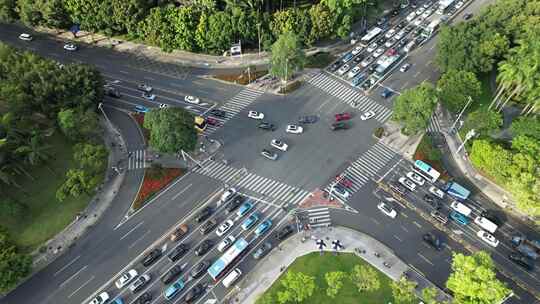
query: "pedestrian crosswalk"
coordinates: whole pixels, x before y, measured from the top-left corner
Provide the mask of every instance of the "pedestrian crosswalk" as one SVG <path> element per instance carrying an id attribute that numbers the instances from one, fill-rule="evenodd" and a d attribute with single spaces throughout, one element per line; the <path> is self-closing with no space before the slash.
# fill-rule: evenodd
<path id="1" fill-rule="evenodd" d="M 378 142 L 367 151 L 363 153 L 360 157 L 350 164 L 345 170 L 342 175 L 345 179 L 351 182 L 347 192 L 353 194 L 360 190 L 363 186 L 393 159 L 397 156 L 397 153 L 383 143 Z M 324 189 L 329 192 L 332 183 Z"/>
<path id="2" fill-rule="evenodd" d="M 309 195 L 308 191 L 286 184 L 282 182 L 261 176 L 254 173 L 250 173 L 246 169 L 236 168 L 217 161 L 207 159 L 201 163 L 201 165 L 192 171 L 221 181 L 227 184 L 233 185 L 241 191 L 245 192 L 248 190 L 262 196 L 267 200 L 274 200 L 278 203 L 284 202 L 293 205 L 300 203 L 303 199 Z"/>
<path id="3" fill-rule="evenodd" d="M 430 119 L 429 122 L 427 129 L 427 132 L 431 132 L 433 133 L 437 132 L 441 132 L 441 127 L 437 118 L 435 114 L 433 114 Z"/>
<path id="4" fill-rule="evenodd" d="M 322 208 L 310 209 L 307 210 L 308 214 L 309 224 L 310 228 L 322 227 L 326 227 L 331 225 L 331 218 L 329 210 L 329 208 L 325 207 Z"/>
<path id="5" fill-rule="evenodd" d="M 376 113 L 375 119 L 381 122 L 385 122 L 392 114 L 392 110 L 378 103 L 361 93 L 331 77 L 324 72 L 322 72 L 308 79 L 307 82 L 318 88 L 339 99 L 345 103 L 364 112 L 372 110 Z"/>
<path id="6" fill-rule="evenodd" d="M 213 133 L 221 126 L 229 120 L 234 117 L 248 106 L 258 97 L 264 93 L 264 92 L 248 88 L 245 88 L 232 98 L 224 104 L 218 108 L 226 112 L 226 117 L 222 118 L 216 117 L 212 117 L 220 123 L 216 126 L 208 125 L 205 131 L 204 130 L 204 135 L 209 135 Z"/>
<path id="7" fill-rule="evenodd" d="M 144 168 L 146 164 L 145 159 L 146 155 L 146 151 L 143 149 L 139 150 L 131 151 L 128 152 L 128 163 L 127 170 L 142 169 Z"/>

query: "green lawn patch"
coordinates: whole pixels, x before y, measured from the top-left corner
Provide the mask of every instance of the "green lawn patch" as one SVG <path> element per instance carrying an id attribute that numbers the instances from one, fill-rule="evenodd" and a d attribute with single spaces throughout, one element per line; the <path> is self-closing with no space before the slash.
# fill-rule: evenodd
<path id="1" fill-rule="evenodd" d="M 469 107 L 467 108 L 467 112 L 472 112 L 482 107 L 487 108 L 492 101 L 494 92 L 492 91 L 490 81 L 491 83 L 491 73 L 484 73 L 486 74 L 481 74 L 477 76 L 481 84 L 481 94 L 478 99 L 473 101 Z"/>
<path id="2" fill-rule="evenodd" d="M 302 303 L 317 304 L 326 304 L 330 303 L 349 304 L 375 304 L 388 303 L 393 301 L 390 284 L 392 280 L 377 270 L 381 285 L 380 289 L 374 292 L 366 292 L 360 293 L 353 283 L 348 278 L 343 281 L 343 286 L 334 300 L 326 295 L 327 284 L 324 276 L 326 272 L 341 271 L 349 274 L 355 265 L 370 265 L 353 254 L 340 254 L 336 256 L 330 253 L 324 253 L 321 257 L 318 251 L 298 258 L 293 263 L 272 285 L 266 292 L 274 295 L 274 297 L 281 288 L 281 279 L 287 271 L 301 272 L 307 275 L 315 277 L 316 288 L 312 296 Z M 260 299 L 255 303 L 260 304 Z"/>
<path id="3" fill-rule="evenodd" d="M 336 56 L 333 55 L 329 53 L 324 52 L 320 52 L 308 57 L 307 56 L 307 61 L 305 67 L 308 68 L 324 68 L 329 65 L 336 60 Z"/>
<path id="4" fill-rule="evenodd" d="M 23 175 L 18 177 L 17 182 L 21 187 L 22 191 L 14 186 L 1 185 L 0 190 L 2 197 L 12 198 L 21 203 L 26 207 L 20 216 L 9 216 L 5 214 L 0 215 L 0 224 L 8 230 L 14 242 L 23 252 L 28 253 L 35 249 L 62 230 L 75 218 L 77 213 L 85 208 L 90 198 L 85 196 L 75 198 L 69 197 L 63 202 L 57 201 L 55 193 L 64 180 L 66 173 L 70 167 L 74 167 L 73 160 L 72 143 L 66 140 L 64 136 L 58 132 L 52 136 L 47 138 L 47 143 L 53 146 L 49 153 L 55 157 L 45 165 L 27 168 L 29 174 L 33 179 Z"/>

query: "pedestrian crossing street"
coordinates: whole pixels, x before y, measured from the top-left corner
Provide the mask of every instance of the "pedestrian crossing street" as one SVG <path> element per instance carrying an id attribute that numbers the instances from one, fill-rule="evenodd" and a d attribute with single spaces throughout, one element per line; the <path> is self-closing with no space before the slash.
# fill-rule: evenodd
<path id="1" fill-rule="evenodd" d="M 375 118 L 376 119 L 381 122 L 385 122 L 392 114 L 392 110 L 378 103 L 366 96 L 348 86 L 347 86 L 323 72 L 322 72 L 308 79 L 307 82 L 335 97 L 354 108 L 357 108 L 364 112 L 372 110 L 376 113 Z"/>
<path id="2" fill-rule="evenodd" d="M 351 195 L 358 191 L 373 177 L 393 159 L 398 155 L 397 153 L 383 143 L 378 142 L 367 151 L 361 155 L 358 159 L 353 162 L 344 170 L 343 175 L 346 179 L 351 181 L 352 183 L 348 190 Z M 329 193 L 331 185 L 329 185 L 324 189 Z"/>
<path id="3" fill-rule="evenodd" d="M 200 164 L 202 165 L 192 171 L 221 181 L 233 185 L 240 191 L 244 192 L 247 190 L 251 191 L 261 196 L 265 196 L 265 200 L 270 201 L 275 200 L 278 205 L 284 202 L 293 205 L 300 203 L 303 199 L 309 195 L 309 191 L 285 184 L 279 181 L 268 178 L 249 172 L 245 169 L 241 169 L 226 165 L 220 162 L 207 159 Z"/>
<path id="4" fill-rule="evenodd" d="M 190 68 L 182 64 L 171 62 L 162 62 L 158 60 L 148 57 L 142 54 L 130 54 L 130 60 L 127 61 L 129 66 L 135 69 L 154 73 L 168 75 L 180 79 L 185 80 L 189 76 L 190 72 Z"/>
<path id="5" fill-rule="evenodd" d="M 127 170 L 143 169 L 144 168 L 146 163 L 145 162 L 146 152 L 143 148 L 142 150 L 129 151 L 128 154 L 128 163 Z"/>
<path id="6" fill-rule="evenodd" d="M 260 96 L 264 93 L 264 92 L 247 88 L 245 88 L 232 98 L 224 104 L 217 109 L 223 110 L 227 113 L 225 118 L 217 117 L 211 117 L 218 121 L 221 126 L 226 122 L 234 117 L 248 106 Z M 204 130 L 204 135 L 210 135 L 216 131 L 220 126 L 217 126 L 208 125 L 205 131 Z"/>
<path id="7" fill-rule="evenodd" d="M 325 207 L 322 208 L 310 209 L 307 210 L 308 214 L 309 224 L 310 228 L 322 227 L 326 227 L 331 225 L 331 220 L 329 208 Z"/>
<path id="8" fill-rule="evenodd" d="M 441 132 L 441 127 L 438 120 L 437 119 L 435 114 L 433 114 L 430 119 L 429 122 L 427 129 L 427 132 L 431 132 L 433 133 L 437 132 Z"/>

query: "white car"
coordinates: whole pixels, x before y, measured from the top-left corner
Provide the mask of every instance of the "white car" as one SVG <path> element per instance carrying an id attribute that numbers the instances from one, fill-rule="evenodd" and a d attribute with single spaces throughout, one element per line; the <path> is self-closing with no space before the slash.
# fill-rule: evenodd
<path id="1" fill-rule="evenodd" d="M 160 109 L 168 108 L 170 106 L 167 104 L 161 103 L 159 106 Z"/>
<path id="2" fill-rule="evenodd" d="M 499 243 L 499 242 L 494 236 L 487 232 L 483 230 L 479 230 L 477 233 L 477 236 L 484 241 L 489 245 L 493 247 L 497 247 Z"/>
<path id="3" fill-rule="evenodd" d="M 424 19 L 429 17 L 433 12 L 431 9 L 427 9 L 422 15 L 422 16 Z"/>
<path id="4" fill-rule="evenodd" d="M 428 9 L 433 3 L 431 1 L 427 1 L 429 2 L 424 3 L 423 7 L 426 9 Z"/>
<path id="5" fill-rule="evenodd" d="M 375 57 L 374 56 L 370 56 L 366 58 L 359 64 L 363 67 L 366 67 L 372 63 L 375 59 Z"/>
<path id="6" fill-rule="evenodd" d="M 406 63 L 402 65 L 400 69 L 400 73 L 401 72 L 403 73 L 408 71 L 411 66 L 411 64 L 410 63 Z"/>
<path id="7" fill-rule="evenodd" d="M 200 103 L 200 99 L 198 97 L 192 96 L 188 95 L 190 96 L 185 96 L 184 101 L 188 103 L 194 104 L 198 104 Z"/>
<path id="8" fill-rule="evenodd" d="M 432 186 L 429 188 L 429 192 L 433 194 L 441 199 L 445 198 L 444 197 L 444 192 L 438 188 L 434 186 Z"/>
<path id="9" fill-rule="evenodd" d="M 361 68 L 357 66 L 355 67 L 351 70 L 349 72 L 347 76 L 349 77 L 347 78 L 352 78 L 356 76 L 359 72 L 360 74 Z"/>
<path id="10" fill-rule="evenodd" d="M 218 251 L 223 252 L 231 246 L 236 240 L 235 236 L 229 235 L 217 246 Z"/>
<path id="11" fill-rule="evenodd" d="M 459 2 L 457 2 L 455 6 L 456 9 L 458 9 L 462 7 L 464 3 L 461 1 Z"/>
<path id="12" fill-rule="evenodd" d="M 396 32 L 396 30 L 394 29 L 390 29 L 385 35 L 386 38 L 391 38 Z"/>
<path id="13" fill-rule="evenodd" d="M 32 41 L 33 39 L 34 38 L 30 35 L 31 34 L 23 33 L 19 35 L 19 39 L 26 41 Z"/>
<path id="14" fill-rule="evenodd" d="M 374 51 L 376 48 L 377 50 L 378 44 L 376 43 L 372 43 L 367 47 L 366 51 L 370 53 Z"/>
<path id="15" fill-rule="evenodd" d="M 287 133 L 298 134 L 304 133 L 303 132 L 303 128 L 302 126 L 294 125 L 287 125 L 286 130 Z"/>
<path id="16" fill-rule="evenodd" d="M 103 292 L 100 294 L 95 298 L 88 303 L 90 304 L 102 304 L 107 302 L 110 298 L 107 292 Z"/>
<path id="17" fill-rule="evenodd" d="M 74 44 L 72 43 L 67 43 L 69 44 L 65 44 L 63 48 L 65 49 L 63 50 L 71 51 L 75 51 L 79 48 Z"/>
<path id="18" fill-rule="evenodd" d="M 248 113 L 248 117 L 253 119 L 260 120 L 264 119 L 265 116 L 264 113 L 259 112 L 255 111 L 249 111 Z"/>
<path id="19" fill-rule="evenodd" d="M 373 53 L 373 57 L 377 58 L 378 57 L 382 55 L 384 53 L 385 49 L 383 48 L 379 48 Z"/>
<path id="20" fill-rule="evenodd" d="M 424 20 L 425 19 L 421 16 L 419 17 L 415 20 L 413 24 L 418 27 L 419 26 L 421 25 Z"/>
<path id="21" fill-rule="evenodd" d="M 395 38 L 392 38 L 385 42 L 385 47 L 389 48 L 393 46 L 397 41 L 398 40 L 394 37 Z"/>
<path id="22" fill-rule="evenodd" d="M 360 116 L 360 119 L 366 121 L 364 120 L 368 120 L 373 117 L 374 117 L 376 113 L 372 110 L 369 111 L 364 113 Z"/>
<path id="23" fill-rule="evenodd" d="M 229 188 L 222 194 L 220 198 L 220 202 L 224 203 L 225 202 L 226 202 L 232 198 L 234 197 L 237 192 L 238 191 L 234 188 Z"/>
<path id="24" fill-rule="evenodd" d="M 343 187 L 341 186 L 335 185 L 331 187 L 330 192 L 336 195 L 345 200 L 349 198 L 350 197 L 350 193 Z"/>
<path id="25" fill-rule="evenodd" d="M 217 230 L 216 231 L 217 236 L 221 237 L 222 236 L 228 231 L 231 229 L 234 224 L 234 221 L 229 219 L 226 222 L 219 226 Z"/>
<path id="26" fill-rule="evenodd" d="M 425 180 L 419 175 L 413 172 L 408 172 L 406 175 L 407 177 L 416 183 L 421 186 L 424 185 Z"/>
<path id="27" fill-rule="evenodd" d="M 380 202 L 377 206 L 378 209 L 386 215 L 393 219 L 397 216 L 397 212 L 392 208 L 388 205 L 383 202 Z"/>
<path id="28" fill-rule="evenodd" d="M 416 16 L 417 15 L 422 15 L 422 13 L 423 13 L 425 9 L 422 7 L 421 7 L 419 8 L 415 11 Z"/>
<path id="29" fill-rule="evenodd" d="M 405 30 L 402 30 L 400 31 L 393 37 L 397 40 L 399 40 L 405 36 L 406 34 Z"/>
<path id="30" fill-rule="evenodd" d="M 288 147 L 288 145 L 284 142 L 276 139 L 272 139 L 271 144 L 271 146 L 282 151 L 287 151 Z"/>
<path id="31" fill-rule="evenodd" d="M 350 66 L 347 64 L 343 65 L 338 71 L 337 74 L 340 75 L 344 75 L 348 70 L 349 72 Z"/>
<path id="32" fill-rule="evenodd" d="M 411 191 L 414 191 L 416 188 L 416 184 L 415 184 L 411 181 L 408 179 L 404 177 L 400 177 L 398 180 L 400 184 L 401 184 Z"/>
<path id="33" fill-rule="evenodd" d="M 131 282 L 134 278 L 138 276 L 138 272 L 134 269 L 132 269 L 122 274 L 118 280 L 116 280 L 115 284 L 118 289 L 120 289 L 122 288 Z"/>
<path id="34" fill-rule="evenodd" d="M 145 92 L 150 93 L 153 89 L 152 87 L 144 83 L 137 85 L 137 87 L 138 89 Z"/>
<path id="35" fill-rule="evenodd" d="M 356 55 L 360 53 L 362 51 L 362 47 L 360 46 L 355 47 L 352 51 L 351 50 L 352 55 Z"/>
<path id="36" fill-rule="evenodd" d="M 155 94 L 151 94 L 146 92 L 143 92 L 141 96 L 145 99 L 150 101 L 154 101 L 156 99 L 156 95 Z"/>

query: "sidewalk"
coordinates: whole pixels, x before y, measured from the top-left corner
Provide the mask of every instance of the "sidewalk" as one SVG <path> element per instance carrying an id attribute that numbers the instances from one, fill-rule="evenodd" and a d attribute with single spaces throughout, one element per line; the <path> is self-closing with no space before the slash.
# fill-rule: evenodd
<path id="1" fill-rule="evenodd" d="M 83 235 L 87 229 L 95 224 L 110 205 L 115 197 L 125 177 L 125 170 L 120 170 L 119 173 L 113 169 L 122 159 L 125 155 L 126 149 L 124 140 L 118 130 L 112 127 L 105 119 L 101 119 L 100 121 L 104 131 L 104 142 L 110 153 L 103 183 L 98 189 L 96 194 L 89 203 L 84 211 L 75 218 L 73 222 L 69 225 L 61 232 L 45 243 L 46 250 L 41 252 L 38 248 L 32 253 L 33 259 L 33 274 L 46 266 L 63 253 L 63 251 L 74 245 L 77 239 Z"/>
<path id="2" fill-rule="evenodd" d="M 339 239 L 346 248 L 339 252 L 355 253 L 367 262 L 394 280 L 399 280 L 406 272 L 409 280 L 418 282 L 417 295 L 423 288 L 431 286 L 438 288 L 398 258 L 394 252 L 383 244 L 367 235 L 344 227 L 329 227 L 331 228 L 313 231 L 311 235 L 307 236 L 307 240 L 303 241 L 304 234 L 297 233 L 279 245 L 281 249 L 275 248 L 242 279 L 240 284 L 236 286 L 236 293 L 229 298 L 229 303 L 239 303 L 250 304 L 255 303 L 256 299 L 267 290 L 282 273 L 280 268 L 289 266 L 297 257 L 318 251 L 315 244 L 315 239 L 324 239 L 329 249 L 333 239 Z M 439 300 L 451 299 L 439 289 Z M 385 262 L 390 264 L 390 268 L 383 266 Z M 375 253 L 376 251 L 380 256 L 376 258 Z"/>

